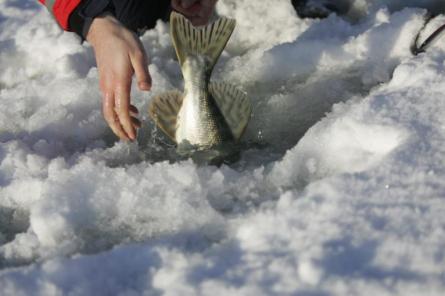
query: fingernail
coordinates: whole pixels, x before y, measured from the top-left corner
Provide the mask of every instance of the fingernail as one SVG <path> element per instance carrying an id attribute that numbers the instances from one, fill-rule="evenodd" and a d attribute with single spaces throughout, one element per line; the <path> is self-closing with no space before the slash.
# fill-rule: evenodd
<path id="1" fill-rule="evenodd" d="M 142 90 L 148 90 L 146 91 L 150 90 L 151 86 L 148 82 L 140 82 L 139 84 L 139 88 Z"/>

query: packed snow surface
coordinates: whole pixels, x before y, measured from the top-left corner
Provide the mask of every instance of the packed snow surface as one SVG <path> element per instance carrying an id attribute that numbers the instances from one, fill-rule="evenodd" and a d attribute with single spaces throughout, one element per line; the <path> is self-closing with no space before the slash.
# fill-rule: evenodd
<path id="1" fill-rule="evenodd" d="M 415 57 L 409 52 L 411 43 L 424 22 L 426 9 L 439 15 L 425 28 L 424 38 L 445 21 L 442 1 L 340 0 L 345 15 L 318 19 L 299 19 L 288 1 L 220 0 L 217 13 L 237 19 L 237 29 L 215 69 L 213 79 L 234 82 L 247 92 L 253 103 L 253 116 L 243 141 L 246 145 L 239 162 L 221 167 L 200 165 L 176 158 L 171 147 L 153 125 L 145 111 L 153 95 L 182 86 L 182 79 L 165 22 L 141 36 L 148 54 L 154 86 L 151 92 L 140 92 L 133 87 L 133 101 L 143 112 L 144 125 L 135 144 L 117 142 L 102 118 L 98 76 L 92 49 L 71 33 L 62 32 L 38 1 L 2 0 L 0 10 L 0 295 L 419 295 L 444 295 L 445 281 L 445 38 L 435 43 L 427 52 Z"/>

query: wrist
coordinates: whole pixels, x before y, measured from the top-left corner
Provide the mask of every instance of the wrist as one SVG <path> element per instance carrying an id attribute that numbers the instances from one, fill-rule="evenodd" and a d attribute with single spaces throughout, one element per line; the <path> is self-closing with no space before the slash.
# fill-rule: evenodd
<path id="1" fill-rule="evenodd" d="M 112 31 L 114 26 L 119 25 L 120 25 L 119 21 L 109 12 L 106 12 L 98 16 L 93 19 L 87 33 L 86 34 L 85 39 L 94 47 L 95 44 L 97 39 L 102 35 L 107 35 L 107 31 Z"/>
<path id="2" fill-rule="evenodd" d="M 95 18 L 106 12 L 114 12 L 114 7 L 110 0 L 96 0 L 92 1 L 88 0 L 80 0 L 74 11 L 70 14 L 69 21 L 69 30 L 74 32 L 78 35 L 84 40 L 86 40 L 86 37 L 92 23 Z"/>

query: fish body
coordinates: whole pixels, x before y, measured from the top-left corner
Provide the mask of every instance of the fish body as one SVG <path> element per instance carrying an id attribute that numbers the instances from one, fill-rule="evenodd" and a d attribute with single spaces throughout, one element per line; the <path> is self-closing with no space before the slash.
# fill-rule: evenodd
<path id="1" fill-rule="evenodd" d="M 189 56 L 183 65 L 183 72 L 185 85 L 182 105 L 179 111 L 177 119 L 177 127 L 175 137 L 177 143 L 187 142 L 192 145 L 198 146 L 202 148 L 219 145 L 225 142 L 234 140 L 229 127 L 226 122 L 213 97 L 208 88 L 210 77 L 210 73 L 205 71 L 206 67 L 206 62 L 204 58 L 200 56 Z"/>
<path id="2" fill-rule="evenodd" d="M 149 106 L 149 114 L 159 128 L 177 144 L 179 150 L 210 150 L 237 142 L 244 132 L 251 115 L 251 106 L 250 101 L 243 92 L 232 85 L 224 83 L 216 83 L 210 82 L 212 71 L 221 53 L 225 47 L 235 27 L 235 21 L 224 17 L 206 27 L 196 28 L 180 14 L 173 12 L 170 18 L 171 35 L 184 79 L 184 92 L 176 90 L 168 92 L 154 98 Z"/>

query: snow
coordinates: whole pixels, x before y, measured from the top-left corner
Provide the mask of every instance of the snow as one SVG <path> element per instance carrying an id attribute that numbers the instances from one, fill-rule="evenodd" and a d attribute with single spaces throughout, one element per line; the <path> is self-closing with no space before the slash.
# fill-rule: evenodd
<path id="1" fill-rule="evenodd" d="M 0 295 L 442 295 L 445 288 L 445 118 L 445 44 L 442 39 L 432 45 L 426 53 L 413 57 L 408 49 L 424 21 L 425 8 L 441 14 L 441 1 L 397 1 L 345 0 L 348 10 L 343 17 L 333 15 L 323 20 L 299 19 L 287 0 L 276 0 L 271 8 L 269 1 L 221 0 L 218 4 L 218 13 L 237 18 L 237 29 L 215 70 L 213 78 L 238 84 L 248 93 L 254 103 L 254 115 L 243 141 L 260 143 L 245 149 L 239 162 L 219 167 L 197 165 L 190 160 L 177 160 L 143 111 L 144 126 L 134 144 L 118 143 L 101 117 L 97 72 L 91 48 L 72 34 L 61 32 L 44 8 L 33 2 L 6 0 L 0 3 L 0 249 Z M 151 92 L 143 93 L 133 88 L 133 102 L 144 111 L 153 95 L 181 86 L 181 77 L 166 25 L 160 21 L 156 28 L 145 33 L 142 40 L 150 57 L 154 86 Z M 445 15 L 438 15 L 427 27 L 421 38 L 445 22 Z"/>

